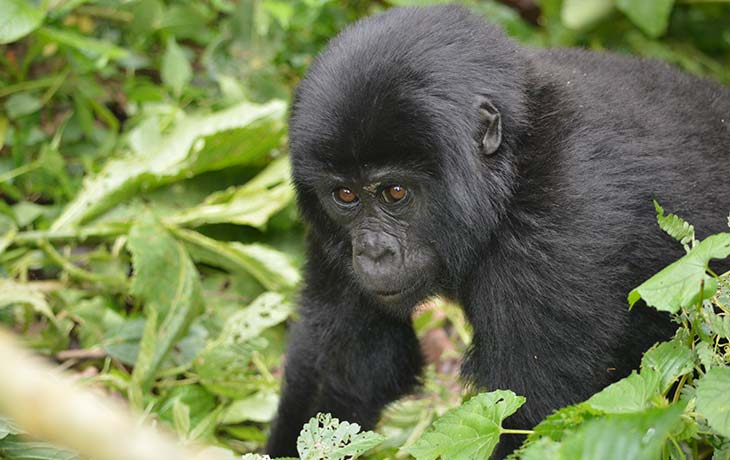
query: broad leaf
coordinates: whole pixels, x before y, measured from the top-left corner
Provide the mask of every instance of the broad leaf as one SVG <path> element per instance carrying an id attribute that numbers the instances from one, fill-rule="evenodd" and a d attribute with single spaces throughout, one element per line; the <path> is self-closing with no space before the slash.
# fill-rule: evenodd
<path id="1" fill-rule="evenodd" d="M 147 320 L 139 354 L 133 375 L 136 381 L 144 387 L 150 383 L 162 362 L 176 342 L 186 334 L 191 321 L 203 311 L 203 301 L 198 273 L 183 245 L 175 240 L 150 214 L 143 216 L 130 230 L 128 246 L 131 252 L 135 273 L 131 287 L 131 293 L 144 301 Z"/>
<path id="2" fill-rule="evenodd" d="M 54 325 L 58 326 L 57 320 L 53 313 L 42 292 L 34 288 L 32 284 L 16 282 L 8 279 L 0 279 L 0 308 L 10 305 L 17 304 L 25 304 L 29 305 L 36 311 L 49 319 Z"/>
<path id="3" fill-rule="evenodd" d="M 719 434 L 726 437 L 730 437 L 730 367 L 714 367 L 707 372 L 697 383 L 696 400 L 697 410 L 707 421 L 711 428 Z"/>
<path id="4" fill-rule="evenodd" d="M 69 30 L 65 30 L 44 27 L 39 30 L 39 34 L 48 40 L 52 41 L 74 48 L 89 57 L 93 58 L 112 59 L 114 60 L 126 58 L 130 55 L 129 51 L 105 41 L 95 39 Z"/>
<path id="5" fill-rule="evenodd" d="M 167 46 L 162 61 L 160 72 L 162 80 L 172 91 L 178 97 L 185 86 L 192 78 L 192 68 L 184 52 L 177 43 L 173 37 L 170 37 L 167 42 Z"/>
<path id="6" fill-rule="evenodd" d="M 44 11 L 37 7 L 32 3 L 27 0 L 0 0 L 0 44 L 5 44 L 13 42 L 28 34 L 37 28 L 42 22 L 45 16 Z"/>
<path id="7" fill-rule="evenodd" d="M 268 389 L 264 389 L 249 397 L 244 399 L 236 400 L 223 412 L 220 422 L 224 424 L 235 424 L 250 421 L 261 423 L 267 423 L 272 420 L 278 407 L 279 397 L 276 393 Z"/>
<path id="8" fill-rule="evenodd" d="M 645 33 L 649 36 L 654 38 L 663 35 L 667 28 L 670 16 L 675 0 L 616 0 L 616 6 L 635 24 Z"/>
<path id="9" fill-rule="evenodd" d="M 4 439 L 10 435 L 15 435 L 23 433 L 23 432 L 13 421 L 8 418 L 0 416 L 0 440 Z"/>
<path id="10" fill-rule="evenodd" d="M 510 391 L 499 390 L 492 392 L 479 394 L 460 406 L 451 410 L 435 421 L 430 429 L 413 445 L 404 450 L 419 460 L 433 460 L 439 458 L 446 460 L 464 460 L 476 458 L 488 458 L 498 442 L 502 429 L 501 422 L 525 403 L 525 398 L 517 395 Z"/>
<path id="11" fill-rule="evenodd" d="M 670 385 L 677 379 L 683 375 L 692 371 L 694 366 L 694 360 L 692 351 L 689 347 L 679 340 L 675 339 L 655 346 L 644 354 L 641 364 L 642 374 L 651 371 L 660 376 L 660 388 L 662 392 L 667 391 Z"/>
<path id="12" fill-rule="evenodd" d="M 52 230 L 67 229 L 113 206 L 143 188 L 149 189 L 207 171 L 220 169 L 234 165 L 254 163 L 280 142 L 283 133 L 285 106 L 282 102 L 276 101 L 264 105 L 240 104 L 223 111 L 204 116 L 185 116 L 175 127 L 153 150 L 143 155 L 131 155 L 124 158 L 110 160 L 97 175 L 86 179 L 82 190 L 52 225 Z"/>
<path id="13" fill-rule="evenodd" d="M 328 414 L 319 413 L 305 424 L 297 440 L 297 450 L 301 460 L 342 460 L 346 458 L 353 458 L 358 456 L 382 442 L 383 436 L 370 431 L 360 433 L 360 427 L 357 423 L 342 422 Z"/>
<path id="14" fill-rule="evenodd" d="M 279 251 L 263 244 L 256 243 L 250 244 L 244 244 L 237 242 L 223 242 L 212 239 L 194 231 L 179 229 L 175 231 L 176 236 L 185 242 L 192 255 L 196 260 L 226 269 L 234 273 L 241 271 L 248 273 L 255 277 L 265 288 L 276 291 L 283 290 L 290 290 L 296 286 L 300 279 L 299 272 L 286 255 Z"/>
<path id="15" fill-rule="evenodd" d="M 708 237 L 692 249 L 688 254 L 665 268 L 635 289 L 630 292 L 628 299 L 631 306 L 641 298 L 649 305 L 659 310 L 676 313 L 681 307 L 691 305 L 697 301 L 703 287 L 702 298 L 709 298 L 717 291 L 717 281 L 713 278 L 706 275 L 708 263 L 711 259 L 721 259 L 730 256 L 730 233 L 720 233 Z"/>
<path id="16" fill-rule="evenodd" d="M 558 410 L 547 417 L 533 429 L 534 433 L 529 436 L 529 440 L 534 441 L 541 437 L 547 437 L 555 441 L 560 441 L 567 433 L 599 415 L 601 415 L 600 411 L 596 410 L 589 404 L 585 402 L 579 404 L 565 407 Z"/>
<path id="17" fill-rule="evenodd" d="M 563 24 L 569 28 L 576 30 L 584 29 L 605 18 L 613 11 L 613 0 L 564 0 L 562 4 L 561 17 Z"/>
<path id="18" fill-rule="evenodd" d="M 13 441 L 4 440 L 0 445 L 0 458 L 10 460 L 75 460 L 79 458 L 77 454 L 45 442 Z"/>
<path id="19" fill-rule="evenodd" d="M 230 223 L 242 225 L 248 225 L 263 229 L 270 218 L 275 214 L 291 203 L 294 197 L 294 191 L 289 182 L 289 166 L 287 157 L 283 157 L 276 160 L 254 178 L 242 186 L 213 194 L 207 198 L 203 204 L 185 210 L 165 220 L 178 225 L 193 226 L 218 223 Z"/>
<path id="20" fill-rule="evenodd" d="M 663 444 L 671 433 L 681 425 L 682 406 L 676 405 L 665 408 L 657 409 L 648 409 L 642 412 L 631 414 L 611 415 L 590 421 L 573 434 L 569 435 L 564 441 L 558 458 L 566 460 L 655 460 L 660 458 Z"/>
<path id="21" fill-rule="evenodd" d="M 638 412 L 648 407 L 649 401 L 661 393 L 661 376 L 656 372 L 647 369 L 640 374 L 634 373 L 610 385 L 587 400 L 586 404 L 590 405 L 593 409 L 609 414 L 616 414 Z"/>
<path id="22" fill-rule="evenodd" d="M 293 310 L 291 305 L 284 300 L 284 296 L 280 294 L 272 292 L 268 292 L 259 296 L 247 307 L 233 314 L 227 321 L 221 334 L 221 339 L 232 343 L 239 342 L 244 342 L 257 336 L 263 331 L 268 328 L 279 324 L 288 318 Z"/>

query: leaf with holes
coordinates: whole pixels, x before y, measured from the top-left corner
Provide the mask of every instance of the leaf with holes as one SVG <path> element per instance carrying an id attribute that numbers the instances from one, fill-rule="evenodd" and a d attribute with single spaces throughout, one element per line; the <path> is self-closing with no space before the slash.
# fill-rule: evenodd
<path id="1" fill-rule="evenodd" d="M 305 424 L 297 440 L 297 450 L 301 460 L 342 460 L 346 458 L 354 458 L 381 443 L 384 437 L 371 431 L 360 432 L 360 427 L 357 423 L 342 422 L 328 414 L 319 413 Z"/>

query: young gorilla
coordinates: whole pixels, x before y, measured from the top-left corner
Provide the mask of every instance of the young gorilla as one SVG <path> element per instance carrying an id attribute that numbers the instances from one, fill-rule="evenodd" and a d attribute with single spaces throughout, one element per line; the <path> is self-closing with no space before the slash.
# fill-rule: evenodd
<path id="1" fill-rule="evenodd" d="M 420 301 L 438 294 L 461 303 L 474 329 L 473 344 L 462 369 L 464 378 L 480 389 L 510 389 L 527 397 L 527 404 L 506 422 L 509 427 L 529 428 L 554 409 L 582 400 L 637 367 L 642 352 L 674 330 L 667 317 L 645 307 L 627 308 L 626 293 L 682 253 L 677 244 L 663 237 L 654 220 L 652 198 L 693 222 L 698 230 L 721 231 L 725 222 L 714 197 L 729 196 L 730 89 L 679 72 L 662 63 L 575 50 L 538 50 L 521 47 L 464 9 L 452 6 L 396 9 L 356 23 L 335 38 L 313 64 L 297 91 L 290 126 L 291 158 L 299 205 L 309 227 L 306 278 L 301 300 L 301 318 L 292 330 L 286 363 L 284 392 L 267 450 L 272 456 L 296 455 L 295 440 L 304 422 L 320 410 L 372 429 L 384 405 L 414 389 L 423 361 L 409 315 Z M 502 442 L 500 457 L 514 447 L 514 437 Z"/>

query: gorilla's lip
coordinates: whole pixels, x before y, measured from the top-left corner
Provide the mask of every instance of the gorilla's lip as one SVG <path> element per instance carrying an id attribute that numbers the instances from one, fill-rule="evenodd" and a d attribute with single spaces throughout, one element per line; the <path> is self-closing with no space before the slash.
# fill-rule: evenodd
<path id="1" fill-rule="evenodd" d="M 418 285 L 414 283 L 413 285 L 399 289 L 395 290 L 381 291 L 373 291 L 374 295 L 381 300 L 388 301 L 394 301 L 399 299 L 405 296 L 410 294 L 418 289 Z"/>

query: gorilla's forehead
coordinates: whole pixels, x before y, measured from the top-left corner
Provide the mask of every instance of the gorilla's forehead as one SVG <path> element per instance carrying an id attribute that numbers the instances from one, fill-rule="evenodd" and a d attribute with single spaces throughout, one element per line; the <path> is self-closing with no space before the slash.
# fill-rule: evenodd
<path id="1" fill-rule="evenodd" d="M 395 97 L 384 92 L 369 92 L 364 89 L 352 89 L 346 101 L 338 97 L 325 98 L 314 101 L 300 101 L 308 107 L 297 106 L 290 125 L 290 140 L 292 156 L 296 166 L 298 158 L 306 157 L 320 165 L 321 169 L 344 176 L 362 175 L 362 169 L 398 167 L 425 170 L 435 168 L 439 149 L 440 127 L 434 123 L 426 102 L 416 94 L 401 94 Z M 297 115 L 305 112 L 306 117 Z"/>

